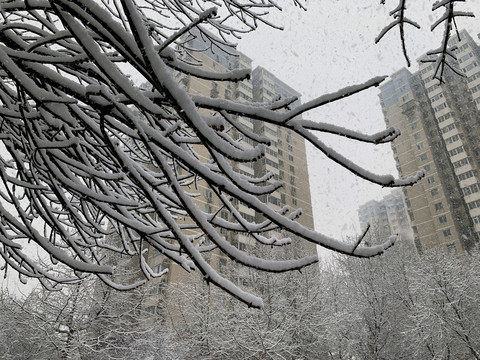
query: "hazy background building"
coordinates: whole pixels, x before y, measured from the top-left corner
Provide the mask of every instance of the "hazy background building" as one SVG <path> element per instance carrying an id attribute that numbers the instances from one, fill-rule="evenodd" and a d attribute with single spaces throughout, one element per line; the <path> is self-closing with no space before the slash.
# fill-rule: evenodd
<path id="1" fill-rule="evenodd" d="M 372 200 L 360 206 L 358 211 L 359 221 L 362 229 L 365 229 L 369 224 L 371 227 L 371 234 L 370 238 L 375 238 L 377 242 L 382 242 L 391 235 L 398 234 L 402 240 L 411 240 L 413 239 L 411 226 L 408 217 L 403 193 L 401 189 L 396 189 L 379 201 Z"/>
<path id="2" fill-rule="evenodd" d="M 470 248 L 478 241 L 480 229 L 480 191 L 478 174 L 480 149 L 480 52 L 478 46 L 466 31 L 461 31 L 459 41 L 457 37 L 450 39 L 450 46 L 457 45 L 455 52 L 457 60 L 449 59 L 450 65 L 458 72 L 465 76 L 460 76 L 450 69 L 445 70 L 442 83 L 434 78 L 434 65 L 425 55 L 419 59 L 419 71 L 412 74 L 403 68 L 391 76 L 392 80 L 380 87 L 380 98 L 386 124 L 400 128 L 402 134 L 392 145 L 398 172 L 403 176 L 411 175 L 421 168 L 426 170 L 426 178 L 414 186 L 403 189 L 417 249 L 421 251 L 428 248 L 440 246 L 453 253 L 461 252 Z"/>

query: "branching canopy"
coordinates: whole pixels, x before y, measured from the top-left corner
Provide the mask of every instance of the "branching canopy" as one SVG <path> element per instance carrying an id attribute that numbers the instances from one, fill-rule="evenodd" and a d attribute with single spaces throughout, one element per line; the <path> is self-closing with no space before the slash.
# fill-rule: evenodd
<path id="1" fill-rule="evenodd" d="M 465 17 L 474 17 L 473 12 L 461 11 L 457 10 L 457 4 L 466 2 L 463 0 L 441 0 L 433 2 L 432 9 L 434 12 L 438 10 L 443 10 L 443 14 L 431 25 L 431 31 L 435 30 L 439 25 L 444 24 L 444 31 L 440 47 L 427 53 L 427 59 L 423 59 L 422 62 L 433 62 L 435 66 L 434 78 L 442 82 L 445 68 L 449 68 L 459 75 L 464 75 L 449 63 L 449 58 L 457 59 L 453 51 L 457 48 L 448 44 L 454 30 L 456 33 L 456 37 L 460 37 L 457 25 L 456 18 Z M 397 6 L 389 14 L 395 19 L 382 30 L 375 40 L 376 44 L 393 28 L 398 27 L 402 46 L 402 50 L 408 66 L 410 66 L 410 60 L 407 54 L 407 50 L 405 40 L 405 25 L 410 25 L 418 29 L 421 28 L 419 24 L 406 16 L 407 10 L 407 0 L 399 0 Z M 385 4 L 384 0 L 380 3 Z"/>
<path id="2" fill-rule="evenodd" d="M 229 47 L 228 38 L 254 29 L 260 21 L 268 23 L 265 13 L 274 6 L 272 2 L 223 0 L 223 11 L 201 7 L 209 2 L 156 0 L 30 0 L 26 1 L 2 1 L 0 6 L 3 23 L 0 28 L 0 137 L 4 147 L 1 154 L 0 253 L 7 265 L 24 276 L 37 278 L 49 289 L 60 283 L 70 283 L 93 273 L 106 283 L 118 289 L 132 289 L 146 280 L 122 283 L 108 259 L 114 254 L 137 259 L 145 280 L 157 275 L 145 262 L 146 248 L 154 248 L 189 272 L 197 268 L 205 278 L 251 306 L 262 307 L 261 299 L 246 293 L 214 270 L 205 258 L 205 254 L 215 249 L 244 266 L 272 272 L 282 272 L 301 268 L 318 261 L 316 254 L 298 259 L 273 261 L 255 257 L 229 243 L 221 234 L 221 228 L 253 236 L 260 246 L 290 244 L 290 239 L 266 239 L 262 236 L 275 229 L 289 232 L 304 240 L 351 256 L 368 257 L 378 255 L 393 244 L 395 235 L 379 246 L 369 247 L 341 242 L 300 225 L 295 220 L 302 211 L 289 212 L 287 208 L 275 211 L 259 200 L 259 196 L 271 193 L 283 184 L 260 178 L 252 178 L 234 171 L 231 162 L 253 162 L 264 156 L 268 141 L 244 128 L 237 120 L 237 115 L 286 128 L 300 135 L 331 159 L 361 177 L 382 186 L 402 186 L 414 184 L 422 175 L 422 171 L 405 180 L 372 174 L 340 155 L 317 138 L 316 132 L 326 132 L 374 144 L 392 141 L 400 133 L 394 128 L 369 136 L 335 126 L 299 119 L 304 112 L 378 85 L 385 77 L 380 77 L 328 94 L 289 111 L 288 105 L 295 99 L 280 99 L 270 104 L 233 101 L 187 94 L 175 79 L 174 72 L 216 81 L 240 81 L 250 76 L 249 70 L 237 70 L 225 73 L 208 72 L 186 61 L 179 54 L 185 34 L 194 28 L 213 43 Z M 205 183 L 222 202 L 222 209 L 228 211 L 230 222 L 202 210 L 196 201 L 195 185 Z M 266 219 L 260 223 L 245 220 L 234 207 L 234 201 L 242 201 Z M 29 253 L 29 242 L 50 256 L 50 262 L 42 263 Z M 74 270 L 75 277 L 58 277 L 52 268 L 58 262 Z M 229 136 L 234 128 L 255 144 L 252 149 Z M 200 146 L 209 153 L 210 161 L 203 161 L 196 152 Z"/>

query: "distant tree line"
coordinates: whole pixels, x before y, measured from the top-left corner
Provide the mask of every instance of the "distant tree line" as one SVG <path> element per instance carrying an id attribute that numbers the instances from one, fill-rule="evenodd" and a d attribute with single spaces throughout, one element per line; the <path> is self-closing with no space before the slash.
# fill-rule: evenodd
<path id="1" fill-rule="evenodd" d="M 338 258 L 333 265 L 324 265 L 321 270 L 311 267 L 299 272 L 277 275 L 252 271 L 243 274 L 242 284 L 263 296 L 265 303 L 264 309 L 253 309 L 199 279 L 180 284 L 171 284 L 157 314 L 149 313 L 143 305 L 147 293 L 122 293 L 94 282 L 86 281 L 57 292 L 37 290 L 21 301 L 4 292 L 0 298 L 0 351 L 4 359 L 289 359 L 480 359 L 480 253 L 476 251 L 470 255 L 454 256 L 435 251 L 418 256 L 411 246 L 399 244 L 398 250 L 373 259 Z"/>

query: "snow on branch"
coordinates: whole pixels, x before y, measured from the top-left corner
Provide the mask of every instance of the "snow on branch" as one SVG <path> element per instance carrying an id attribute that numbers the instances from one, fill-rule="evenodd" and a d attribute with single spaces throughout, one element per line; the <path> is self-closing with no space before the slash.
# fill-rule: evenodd
<path id="1" fill-rule="evenodd" d="M 474 13 L 453 10 L 456 2 L 465 2 L 465 0 L 442 0 L 435 3 L 432 8 L 433 11 L 444 8 L 444 13 L 431 27 L 432 32 L 439 24 L 444 23 L 444 31 L 441 46 L 434 50 L 427 52 L 427 58 L 420 61 L 425 62 L 430 62 L 434 63 L 434 74 L 433 78 L 438 80 L 441 82 L 446 67 L 447 67 L 460 76 L 464 76 L 463 73 L 449 62 L 449 58 L 457 60 L 454 51 L 457 46 L 449 47 L 448 43 L 452 35 L 452 31 L 455 29 L 457 38 L 460 42 L 460 36 L 456 22 L 456 18 L 461 17 L 474 17 Z"/>
<path id="2" fill-rule="evenodd" d="M 405 14 L 407 8 L 406 5 L 406 0 L 400 0 L 396 8 L 391 11 L 389 15 L 393 17 L 394 21 L 382 29 L 380 33 L 375 40 L 375 43 L 377 43 L 392 29 L 398 25 L 402 49 L 403 53 L 407 63 L 408 68 L 410 65 L 410 60 L 408 56 L 405 41 L 405 24 L 411 25 L 420 30 L 420 25 L 414 21 L 406 17 Z"/>
<path id="3" fill-rule="evenodd" d="M 250 78 L 250 69 L 216 72 L 206 71 L 197 60 L 187 58 L 195 55 L 185 42 L 193 28 L 212 45 L 204 51 L 228 49 L 228 36 L 236 36 L 248 30 L 238 26 L 238 22 L 253 30 L 259 21 L 268 23 L 265 16 L 275 3 L 260 1 L 224 1 L 227 11 L 208 9 L 182 1 L 82 0 L 30 1 L 1 2 L 3 25 L 0 29 L 0 137 L 3 147 L 0 157 L 0 218 L 0 253 L 7 265 L 23 276 L 38 278 L 48 288 L 81 280 L 90 273 L 96 274 L 103 282 L 120 290 L 132 289 L 165 272 L 155 273 L 146 260 L 149 252 L 156 251 L 188 271 L 199 270 L 206 279 L 251 306 L 262 307 L 262 300 L 246 292 L 224 277 L 209 263 L 207 255 L 214 250 L 246 267 L 272 272 L 283 272 L 302 268 L 318 261 L 316 254 L 288 260 L 275 260 L 258 257 L 230 242 L 224 236 L 225 231 L 233 231 L 249 237 L 259 246 L 296 246 L 289 236 L 278 237 L 282 233 L 352 256 L 369 257 L 382 253 L 395 242 L 393 237 L 374 247 L 361 246 L 363 235 L 354 246 L 321 234 L 297 223 L 301 210 L 290 211 L 288 207 L 274 210 L 261 200 L 283 186 L 269 173 L 256 177 L 236 171 L 238 163 L 252 164 L 264 158 L 270 140 L 255 133 L 238 119 L 244 117 L 296 132 L 333 160 L 361 177 L 384 186 L 412 185 L 423 173 L 404 180 L 372 174 L 329 148 L 315 136 L 315 132 L 325 132 L 373 144 L 390 142 L 400 134 L 398 130 L 390 129 L 371 135 L 360 134 L 352 130 L 301 119 L 299 115 L 310 109 L 345 98 L 380 83 L 383 76 L 323 96 L 290 110 L 295 98 L 279 99 L 271 103 L 242 102 L 189 94 L 179 79 L 237 82 Z M 121 258 L 136 259 L 143 277 L 133 280 L 124 279 L 117 272 L 117 263 Z M 207 191 L 220 207 L 211 211 L 198 200 Z M 58 262 L 74 270 L 73 278 L 58 277 L 55 267 Z M 248 218 L 237 209 L 240 202 L 262 216 Z M 33 243 L 41 255 L 48 256 L 49 261 L 39 261 L 29 253 Z M 207 24 L 217 30 L 218 37 L 201 27 Z"/>

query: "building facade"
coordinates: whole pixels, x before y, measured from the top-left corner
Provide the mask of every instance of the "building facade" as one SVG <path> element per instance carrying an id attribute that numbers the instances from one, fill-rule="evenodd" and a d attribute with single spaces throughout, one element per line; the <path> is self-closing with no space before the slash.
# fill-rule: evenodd
<path id="1" fill-rule="evenodd" d="M 462 252 L 469 249 L 478 242 L 480 231 L 480 192 L 478 171 L 480 163 L 480 54 L 479 47 L 467 32 L 461 31 L 459 41 L 457 37 L 450 39 L 450 45 L 458 47 L 455 51 L 456 60 L 450 59 L 449 64 L 456 70 L 446 69 L 441 83 L 434 78 L 434 63 L 419 61 L 419 71 L 411 73 L 404 68 L 392 75 L 392 80 L 381 86 L 380 100 L 386 124 L 401 129 L 402 135 L 391 144 L 398 170 L 401 176 L 408 176 L 423 168 L 426 172 L 425 178 L 415 185 L 404 190 L 409 215 L 414 233 L 415 243 L 419 251 L 439 246 L 452 253 Z M 425 56 L 419 60 L 429 60 Z M 465 75 L 460 76 L 455 71 Z"/>
<path id="2" fill-rule="evenodd" d="M 403 193 L 401 189 L 396 189 L 379 201 L 372 200 L 360 206 L 358 212 L 361 228 L 364 229 L 369 225 L 371 226 L 371 234 L 370 238 L 374 238 L 381 242 L 385 241 L 386 238 L 393 234 L 398 234 L 401 240 L 413 240 L 413 234 L 408 217 Z"/>
<path id="3" fill-rule="evenodd" d="M 272 193 L 260 198 L 273 209 L 279 210 L 288 204 L 292 212 L 300 207 L 303 213 L 297 221 L 313 230 L 314 225 L 312 211 L 305 145 L 304 139 L 289 130 L 281 129 L 277 125 L 263 123 L 253 119 L 239 116 L 234 119 L 241 123 L 245 128 L 259 136 L 267 137 L 271 144 L 266 150 L 265 156 L 257 162 L 231 162 L 233 170 L 244 175 L 259 178 L 271 172 L 273 176 L 267 182 L 282 180 L 285 185 Z M 189 94 L 229 99 L 235 101 L 268 103 L 279 97 L 301 96 L 297 92 L 265 69 L 258 67 L 252 71 L 252 78 L 239 82 L 223 81 L 219 82 L 206 80 L 180 73 L 174 74 L 179 82 Z M 252 69 L 252 60 L 244 54 L 231 49 L 224 49 L 213 44 L 209 44 L 198 35 L 186 39 L 186 55 L 190 62 L 198 64 L 203 70 L 219 72 L 245 68 Z M 147 260 L 150 266 L 155 270 L 169 269 L 168 275 L 151 281 L 152 295 L 164 296 L 165 282 L 184 282 L 188 274 L 176 264 L 172 263 L 158 252 L 152 250 Z M 200 181 L 196 184 L 198 195 L 195 202 L 207 213 L 214 213 L 220 210 L 219 216 L 229 221 L 229 212 L 221 209 L 221 202 L 207 184 Z M 231 243 L 240 249 L 256 255 L 256 242 L 251 236 L 219 229 L 222 235 Z M 224 275 L 231 270 L 231 262 L 220 252 L 212 251 L 209 264 Z M 263 216 L 240 201 L 236 201 L 234 205 L 243 218 L 249 221 L 263 222 Z M 256 144 L 233 128 L 230 133 L 234 140 L 241 140 L 243 146 L 252 148 Z M 233 279 L 239 286 L 248 286 L 246 273 L 243 277 L 241 272 L 249 270 L 237 268 Z M 206 163 L 211 159 L 206 147 L 195 146 L 195 153 Z M 300 252 L 304 254 L 316 254 L 316 245 L 308 244 Z M 286 235 L 271 231 L 268 235 L 280 238 Z M 153 297 L 149 300 L 152 305 L 161 300 Z M 293 107 L 300 105 L 300 99 L 289 105 Z"/>

